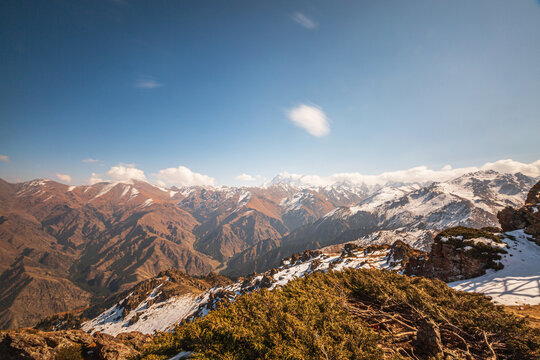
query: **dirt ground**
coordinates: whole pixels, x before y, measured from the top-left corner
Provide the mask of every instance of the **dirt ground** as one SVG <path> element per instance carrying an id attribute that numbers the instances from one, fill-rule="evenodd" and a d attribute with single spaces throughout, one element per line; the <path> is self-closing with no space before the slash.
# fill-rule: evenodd
<path id="1" fill-rule="evenodd" d="M 532 326 L 536 328 L 540 328 L 540 305 L 523 305 L 519 306 L 505 306 L 505 309 L 516 314 L 520 316 L 526 317 L 528 316 L 530 320 Z"/>

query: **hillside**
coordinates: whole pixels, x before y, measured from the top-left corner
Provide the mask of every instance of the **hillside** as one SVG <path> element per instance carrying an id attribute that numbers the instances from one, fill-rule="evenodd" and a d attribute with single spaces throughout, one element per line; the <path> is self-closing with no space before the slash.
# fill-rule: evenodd
<path id="1" fill-rule="evenodd" d="M 505 312 L 480 295 L 454 291 L 440 281 L 405 277 L 394 273 L 375 270 L 346 270 L 342 272 L 317 273 L 291 282 L 279 290 L 264 290 L 245 295 L 230 305 L 221 307 L 202 318 L 176 328 L 175 333 L 162 333 L 144 352 L 143 359 L 166 359 L 176 354 L 178 359 L 190 353 L 197 359 L 258 359 L 262 358 L 281 359 L 300 358 L 323 359 L 422 359 L 433 358 L 460 359 L 537 359 L 540 354 L 540 331 L 530 328 L 527 322 Z"/>
<path id="2" fill-rule="evenodd" d="M 93 333 L 98 331 L 113 335 L 123 332 L 138 331 L 149 334 L 155 330 L 166 331 L 187 320 L 205 316 L 222 304 L 234 301 L 243 295 L 261 289 L 277 289 L 296 279 L 322 272 L 341 271 L 347 269 L 383 269 L 411 276 L 418 276 L 450 282 L 449 286 L 467 292 L 485 292 L 495 303 L 508 305 L 537 304 L 540 298 L 540 247 L 533 242 L 530 237 L 519 231 L 503 234 L 463 227 L 454 227 L 437 234 L 433 247 L 429 253 L 414 249 L 399 240 L 392 245 L 373 245 L 363 249 L 351 243 L 341 246 L 332 246 L 318 250 L 304 252 L 282 260 L 280 266 L 260 274 L 255 274 L 232 283 L 214 287 L 204 291 L 196 290 L 168 293 L 164 290 L 170 283 L 169 278 L 163 276 L 152 281 L 153 286 L 146 286 L 144 296 L 136 295 L 137 291 L 130 292 L 128 296 L 94 318 L 82 324 L 82 329 Z M 467 284 L 483 284 L 484 286 L 467 286 Z M 127 301 L 132 305 L 126 308 Z"/>

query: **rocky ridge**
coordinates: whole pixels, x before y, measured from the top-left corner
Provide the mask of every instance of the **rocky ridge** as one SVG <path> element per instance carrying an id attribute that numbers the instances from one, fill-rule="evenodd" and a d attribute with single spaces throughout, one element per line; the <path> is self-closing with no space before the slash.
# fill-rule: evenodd
<path id="1" fill-rule="evenodd" d="M 537 182 L 531 189 L 528 194 L 524 205 L 517 210 L 510 207 L 508 207 L 501 211 L 497 215 L 499 220 L 504 231 L 512 231 L 520 229 L 524 229 L 525 233 L 533 236 L 537 244 L 540 245 L 540 182 Z"/>

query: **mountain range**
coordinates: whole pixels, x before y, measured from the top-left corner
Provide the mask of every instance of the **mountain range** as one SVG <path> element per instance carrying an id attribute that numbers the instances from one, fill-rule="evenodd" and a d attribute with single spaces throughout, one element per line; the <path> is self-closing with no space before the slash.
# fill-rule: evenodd
<path id="1" fill-rule="evenodd" d="M 0 180 L 0 283 L 0 328 L 13 328 L 33 325 L 44 316 L 88 306 L 100 302 L 109 295 L 126 291 L 142 280 L 149 279 L 170 268 L 175 268 L 191 275 L 205 275 L 213 271 L 238 276 L 275 267 L 280 260 L 296 252 L 352 241 L 360 244 L 375 243 L 391 243 L 398 238 L 422 250 L 429 250 L 433 232 L 450 226 L 463 225 L 474 227 L 497 226 L 497 212 L 508 206 L 519 207 L 536 179 L 520 174 L 503 174 L 491 171 L 468 174 L 447 182 L 422 184 L 391 184 L 375 187 L 348 184 L 320 187 L 302 187 L 275 179 L 272 183 L 259 187 L 203 187 L 165 188 L 134 180 L 123 182 L 104 182 L 92 185 L 70 186 L 47 180 L 37 180 L 15 184 Z"/>

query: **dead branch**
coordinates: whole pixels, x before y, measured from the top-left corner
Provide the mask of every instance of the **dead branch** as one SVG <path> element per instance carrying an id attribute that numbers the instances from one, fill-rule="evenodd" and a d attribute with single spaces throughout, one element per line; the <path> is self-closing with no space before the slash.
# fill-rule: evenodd
<path id="1" fill-rule="evenodd" d="M 495 360 L 497 359 L 496 354 L 493 349 L 490 343 L 489 342 L 485 331 L 482 331 L 483 337 L 485 343 L 488 348 L 488 349 L 491 354 L 491 358 L 490 356 L 489 360 Z"/>

